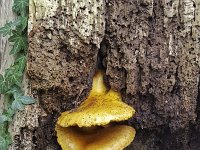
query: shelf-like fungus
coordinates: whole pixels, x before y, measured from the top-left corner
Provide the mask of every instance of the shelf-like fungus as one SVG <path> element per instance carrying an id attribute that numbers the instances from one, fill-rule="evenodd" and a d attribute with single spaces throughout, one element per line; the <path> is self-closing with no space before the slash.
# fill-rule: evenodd
<path id="1" fill-rule="evenodd" d="M 113 91 L 112 89 L 108 90 L 107 89 L 103 81 L 103 73 L 99 71 L 95 75 L 93 81 L 92 89 L 89 94 L 86 100 L 76 109 L 62 113 L 57 122 L 56 128 L 58 140 L 58 142 L 61 146 L 63 150 L 114 150 L 112 149 L 118 150 L 122 150 L 131 143 L 135 135 L 135 131 L 132 127 L 124 125 L 119 125 L 113 126 L 108 124 L 111 122 L 117 122 L 126 120 L 133 116 L 135 110 L 131 107 L 123 102 L 122 102 L 120 93 Z"/>

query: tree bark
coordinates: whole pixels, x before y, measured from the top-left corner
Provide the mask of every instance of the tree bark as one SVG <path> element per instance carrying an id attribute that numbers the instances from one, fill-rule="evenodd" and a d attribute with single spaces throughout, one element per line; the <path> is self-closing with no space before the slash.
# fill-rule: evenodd
<path id="1" fill-rule="evenodd" d="M 12 56 L 9 55 L 9 51 L 10 47 L 9 46 L 8 39 L 5 37 L 0 36 L 0 73 L 3 73 L 6 68 L 12 64 L 13 60 Z M 15 18 L 14 14 L 9 10 L 12 8 L 12 0 L 4 1 L 6 0 L 1 0 L 0 3 L 0 27 L 3 27 L 5 23 Z M 0 106 L 0 113 L 2 113 L 1 110 L 2 112 L 3 104 L 3 98 L 1 95 Z"/>
<path id="2" fill-rule="evenodd" d="M 7 69 L 13 62 L 13 58 L 10 54 L 9 56 L 9 52 L 11 48 L 7 37 L 0 36 L 0 74 L 3 74 L 6 68 Z M 6 23 L 15 19 L 15 15 L 9 10 L 12 10 L 12 5 L 13 1 L 11 0 L 1 0 L 0 3 L 0 27 L 3 27 Z M 0 95 L 0 114 L 2 114 L 4 109 L 4 96 L 2 95 Z"/>
<path id="3" fill-rule="evenodd" d="M 48 0 L 44 1 L 38 0 L 30 0 L 29 35 L 29 48 L 27 68 L 27 77 L 25 81 L 25 87 L 26 91 L 37 99 L 37 104 L 26 107 L 25 111 L 17 113 L 11 127 L 14 142 L 10 149 L 31 150 L 58 150 L 59 146 L 56 141 L 55 130 L 55 123 L 61 112 L 75 108 L 83 101 L 91 88 L 92 78 L 97 68 L 105 69 L 106 73 L 105 77 L 107 85 L 116 90 L 121 92 L 124 101 L 135 108 L 137 112 L 135 116 L 125 123 L 135 127 L 137 130 L 136 140 L 126 149 L 135 150 L 179 149 L 188 150 L 195 150 L 200 148 L 200 121 L 199 117 L 200 111 L 200 98 L 198 89 L 199 83 L 200 52 L 199 48 L 200 24 L 200 0 L 117 0 L 111 0 L 107 1 L 101 0 Z"/>

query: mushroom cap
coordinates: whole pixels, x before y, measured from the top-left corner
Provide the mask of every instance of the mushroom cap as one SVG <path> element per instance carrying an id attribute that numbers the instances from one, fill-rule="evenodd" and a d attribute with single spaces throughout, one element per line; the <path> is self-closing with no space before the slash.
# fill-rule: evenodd
<path id="1" fill-rule="evenodd" d="M 103 73 L 101 72 L 96 72 L 98 73 L 94 76 L 92 89 L 88 97 L 78 108 L 71 111 L 67 111 L 61 114 L 61 115 L 58 119 L 57 124 L 63 127 L 76 126 L 82 127 L 99 126 L 105 125 L 109 123 L 114 121 L 117 122 L 129 119 L 131 117 L 132 117 L 135 112 L 135 110 L 131 107 L 122 101 L 121 95 L 117 92 L 111 89 L 112 90 L 107 91 L 106 87 L 103 81 Z"/>
<path id="2" fill-rule="evenodd" d="M 107 93 L 102 95 L 98 94 L 99 95 L 94 95 L 94 94 L 90 96 L 76 109 L 72 111 L 63 112 L 56 123 L 63 127 L 76 126 L 82 127 L 99 126 L 106 125 L 111 122 L 117 122 L 129 119 L 131 117 L 132 117 L 135 112 L 133 108 L 121 101 L 121 97 L 120 94 L 112 90 L 111 90 Z"/>
<path id="3" fill-rule="evenodd" d="M 81 131 L 81 129 L 77 127 L 72 127 L 64 128 L 58 125 L 56 127 L 58 142 L 61 146 L 63 150 L 121 150 L 128 146 L 133 140 L 135 136 L 135 129 L 129 126 L 124 125 L 120 125 L 112 127 L 103 128 L 94 130 L 93 131 L 89 133 L 87 132 Z"/>

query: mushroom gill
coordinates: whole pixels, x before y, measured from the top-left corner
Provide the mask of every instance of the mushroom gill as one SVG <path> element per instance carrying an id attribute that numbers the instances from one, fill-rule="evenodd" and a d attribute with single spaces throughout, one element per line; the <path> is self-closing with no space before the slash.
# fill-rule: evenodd
<path id="1" fill-rule="evenodd" d="M 135 136 L 135 129 L 129 126 L 123 125 L 119 125 L 113 126 L 109 124 L 112 122 L 118 122 L 126 120 L 130 118 L 134 115 L 135 111 L 133 108 L 123 102 L 120 93 L 117 92 L 111 89 L 107 90 L 103 80 L 103 72 L 98 71 L 93 78 L 93 82 L 92 89 L 89 94 L 86 100 L 76 109 L 69 111 L 63 112 L 58 119 L 56 127 L 58 142 L 61 146 L 63 150 L 114 150 L 121 150 L 128 146 L 133 140 Z"/>

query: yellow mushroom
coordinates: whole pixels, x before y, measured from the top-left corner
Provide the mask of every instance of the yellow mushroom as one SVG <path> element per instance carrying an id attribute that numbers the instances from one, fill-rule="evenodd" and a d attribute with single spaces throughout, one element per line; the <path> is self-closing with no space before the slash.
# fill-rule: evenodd
<path id="1" fill-rule="evenodd" d="M 61 146 L 63 150 L 113 150 L 113 149 L 117 150 L 121 150 L 130 144 L 134 138 L 135 132 L 134 128 L 127 126 L 123 125 L 113 126 L 109 126 L 109 122 L 117 122 L 126 120 L 133 116 L 135 110 L 131 107 L 123 102 L 120 93 L 112 90 L 113 89 L 107 90 L 107 89 L 103 81 L 103 72 L 100 71 L 95 74 L 93 81 L 92 89 L 89 94 L 86 100 L 76 109 L 62 113 L 57 122 L 56 128 L 58 140 L 58 142 Z M 104 127 L 98 127 L 102 125 Z"/>
<path id="2" fill-rule="evenodd" d="M 135 129 L 131 127 L 124 125 L 119 125 L 112 127 L 112 126 L 105 128 L 98 128 L 89 132 L 85 132 L 80 129 L 81 128 L 76 127 L 72 127 L 64 128 L 60 126 L 57 126 L 56 129 L 58 138 L 58 142 L 59 142 L 63 150 L 121 150 L 126 147 L 131 143 L 135 136 Z"/>

